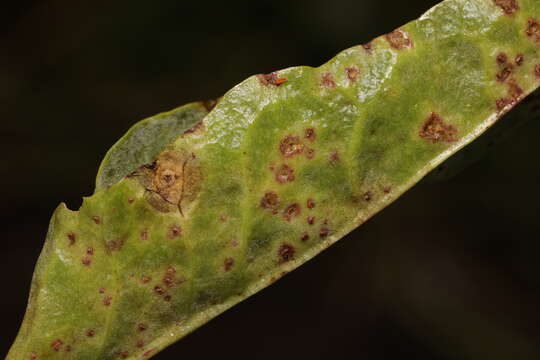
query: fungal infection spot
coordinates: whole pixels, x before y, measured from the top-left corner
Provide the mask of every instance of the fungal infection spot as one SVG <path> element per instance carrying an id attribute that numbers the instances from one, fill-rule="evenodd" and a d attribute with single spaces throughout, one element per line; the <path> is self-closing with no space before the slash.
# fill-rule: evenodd
<path id="1" fill-rule="evenodd" d="M 299 216 L 301 212 L 301 209 L 299 204 L 295 203 L 290 205 L 284 210 L 284 215 L 285 220 L 290 221 L 294 218 Z"/>
<path id="2" fill-rule="evenodd" d="M 102 221 L 100 216 L 93 216 L 93 218 L 92 218 L 95 224 L 99 225 L 100 223 L 101 225 L 101 221 Z"/>
<path id="3" fill-rule="evenodd" d="M 360 70 L 355 66 L 350 66 L 345 69 L 347 76 L 350 81 L 355 82 L 357 81 L 360 74 Z"/>
<path id="4" fill-rule="evenodd" d="M 311 160 L 312 159 L 315 157 L 315 150 L 311 148 L 308 148 L 306 152 L 306 155 L 307 159 Z"/>
<path id="5" fill-rule="evenodd" d="M 135 200 L 136 199 L 130 198 L 129 197 L 128 202 L 129 204 L 133 204 Z"/>
<path id="6" fill-rule="evenodd" d="M 306 203 L 307 208 L 312 209 L 316 206 L 316 204 L 314 200 L 312 199 L 308 199 Z"/>
<path id="7" fill-rule="evenodd" d="M 94 255 L 94 248 L 92 247 L 88 247 L 87 250 L 87 255 Z"/>
<path id="8" fill-rule="evenodd" d="M 137 347 L 139 348 L 143 348 L 144 346 L 144 341 L 142 340 L 138 340 L 136 344 Z"/>
<path id="9" fill-rule="evenodd" d="M 171 295 L 167 295 L 163 297 L 164 301 L 169 302 L 173 299 L 172 298 Z"/>
<path id="10" fill-rule="evenodd" d="M 432 112 L 430 116 L 426 119 L 419 133 L 420 137 L 433 143 L 441 142 L 452 142 L 456 141 L 455 137 L 457 134 L 457 130 L 453 125 L 445 124 L 440 116 L 433 112 Z"/>
<path id="11" fill-rule="evenodd" d="M 173 239 L 179 237 L 181 233 L 181 227 L 178 225 L 175 224 L 171 225 L 167 233 L 167 237 L 170 239 Z"/>
<path id="12" fill-rule="evenodd" d="M 260 205 L 262 208 L 267 209 L 272 209 L 279 205 L 279 198 L 276 192 L 272 191 L 267 191 L 261 200 Z"/>
<path id="13" fill-rule="evenodd" d="M 224 269 L 226 272 L 231 270 L 234 265 L 235 262 L 233 258 L 226 258 L 224 261 Z"/>
<path id="14" fill-rule="evenodd" d="M 151 277 L 149 277 L 144 275 L 142 276 L 141 277 L 141 282 L 144 284 L 146 284 L 150 282 L 151 281 Z"/>
<path id="15" fill-rule="evenodd" d="M 512 64 L 505 64 L 502 68 L 497 74 L 496 77 L 497 81 L 502 82 L 506 81 L 508 77 L 512 74 L 513 68 Z"/>
<path id="16" fill-rule="evenodd" d="M 524 60 L 524 55 L 520 53 L 521 54 L 517 54 L 515 58 L 515 62 L 517 66 L 521 66 L 523 64 Z"/>
<path id="17" fill-rule="evenodd" d="M 305 129 L 305 138 L 311 142 L 314 142 L 316 138 L 316 133 L 314 128 L 309 128 Z"/>
<path id="18" fill-rule="evenodd" d="M 309 240 L 309 234 L 306 232 L 305 231 L 302 235 L 301 240 L 302 241 L 304 242 Z"/>
<path id="19" fill-rule="evenodd" d="M 533 18 L 529 18 L 531 19 L 528 19 L 526 32 L 527 36 L 531 38 L 534 42 L 539 42 L 540 40 L 540 23 L 537 19 Z"/>
<path id="20" fill-rule="evenodd" d="M 309 225 L 313 225 L 315 222 L 315 217 L 313 216 L 308 216 L 307 218 L 307 222 Z"/>
<path id="21" fill-rule="evenodd" d="M 148 327 L 147 325 L 143 323 L 139 323 L 137 326 L 138 330 L 141 331 L 145 331 Z"/>
<path id="22" fill-rule="evenodd" d="M 502 52 L 498 54 L 496 59 L 498 64 L 505 64 L 507 62 L 508 58 L 507 54 L 503 52 Z"/>
<path id="23" fill-rule="evenodd" d="M 76 234 L 74 232 L 71 232 L 67 233 L 67 236 L 69 241 L 69 245 L 71 246 L 75 244 L 76 238 Z"/>
<path id="24" fill-rule="evenodd" d="M 102 287 L 102 288 L 99 289 L 99 293 L 102 294 L 104 294 L 106 291 L 106 289 Z"/>
<path id="25" fill-rule="evenodd" d="M 160 286 L 158 285 L 154 287 L 154 292 L 159 295 L 160 295 L 160 296 L 164 294 L 165 292 L 163 288 Z"/>
<path id="26" fill-rule="evenodd" d="M 279 262 L 281 263 L 285 263 L 293 259 L 294 259 L 295 249 L 292 245 L 288 244 L 284 243 L 286 244 L 282 244 L 278 250 Z"/>
<path id="27" fill-rule="evenodd" d="M 107 254 L 110 254 L 116 251 L 120 251 L 122 248 L 124 244 L 124 240 L 122 239 L 118 239 L 120 240 L 110 240 L 106 242 L 106 250 Z"/>
<path id="28" fill-rule="evenodd" d="M 300 154 L 304 151 L 304 146 L 300 140 L 301 139 L 297 136 L 288 135 L 280 141 L 279 149 L 282 155 L 287 158 L 291 157 L 298 154 Z"/>
<path id="29" fill-rule="evenodd" d="M 369 202 L 372 200 L 372 194 L 369 190 L 368 192 L 365 192 L 363 196 L 364 201 Z"/>
<path id="30" fill-rule="evenodd" d="M 389 186 L 385 186 L 387 187 L 384 187 L 383 191 L 385 194 L 389 194 L 391 192 L 392 188 Z"/>
<path id="31" fill-rule="evenodd" d="M 89 257 L 83 257 L 81 261 L 83 265 L 88 266 L 90 266 L 92 261 Z"/>
<path id="32" fill-rule="evenodd" d="M 276 181 L 281 184 L 288 182 L 291 182 L 295 180 L 294 169 L 287 165 L 288 164 L 283 164 L 276 170 L 275 177 Z"/>
<path id="33" fill-rule="evenodd" d="M 86 336 L 89 337 L 94 337 L 95 335 L 95 330 L 93 329 L 88 329 L 86 332 Z"/>
<path id="34" fill-rule="evenodd" d="M 146 230 L 142 230 L 144 231 L 141 231 L 140 235 L 140 239 L 144 241 L 148 239 L 148 231 Z"/>
<path id="35" fill-rule="evenodd" d="M 52 346 L 53 350 L 57 352 L 60 351 L 64 343 L 61 339 L 57 339 L 51 343 L 51 348 Z"/>
<path id="36" fill-rule="evenodd" d="M 517 0 L 494 0 L 494 3 L 501 8 L 506 15 L 511 15 L 517 11 L 518 9 L 519 11 L 519 6 L 517 2 Z"/>
<path id="37" fill-rule="evenodd" d="M 321 84 L 323 87 L 328 88 L 334 88 L 336 87 L 336 83 L 333 76 L 330 72 L 327 72 L 322 75 Z"/>
<path id="38" fill-rule="evenodd" d="M 110 306 L 112 302 L 112 297 L 108 295 L 104 297 L 102 301 L 103 305 L 108 306 Z"/>
<path id="39" fill-rule="evenodd" d="M 399 50 L 406 49 L 413 47 L 413 43 L 409 35 L 406 31 L 401 29 L 398 29 L 384 36 L 388 42 L 392 48 Z"/>
<path id="40" fill-rule="evenodd" d="M 326 238 L 329 234 L 329 229 L 325 227 L 322 227 L 319 232 L 320 239 L 321 238 Z"/>
<path id="41" fill-rule="evenodd" d="M 272 85 L 275 86 L 279 86 L 283 84 L 288 81 L 288 79 L 284 77 L 279 77 L 279 75 L 275 72 L 273 72 L 269 74 L 261 74 L 257 75 L 257 76 L 262 84 L 266 86 Z"/>

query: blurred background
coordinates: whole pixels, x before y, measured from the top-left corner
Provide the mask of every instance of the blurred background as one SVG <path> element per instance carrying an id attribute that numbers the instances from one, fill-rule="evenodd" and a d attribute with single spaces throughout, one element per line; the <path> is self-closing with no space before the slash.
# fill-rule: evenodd
<path id="1" fill-rule="evenodd" d="M 216 98 L 246 77 L 295 65 L 320 65 L 345 48 L 364 43 L 419 16 L 438 1 L 352 0 L 186 2 L 177 0 L 115 1 L 20 0 L 0 12 L 0 111 L 3 121 L 0 131 L 0 144 L 3 157 L 1 196 L 2 244 L 0 314 L 0 356 L 8 352 L 24 314 L 33 267 L 42 246 L 51 214 L 60 200 L 77 209 L 83 196 L 92 194 L 97 167 L 108 148 L 136 121 L 188 102 Z M 402 358 L 426 359 L 540 359 L 540 263 L 540 220 L 539 121 L 529 121 L 481 160 L 445 182 L 419 184 L 391 206 L 312 261 L 213 321 L 156 357 L 161 360 L 182 358 L 289 359 L 331 359 L 352 358 L 375 360 Z"/>

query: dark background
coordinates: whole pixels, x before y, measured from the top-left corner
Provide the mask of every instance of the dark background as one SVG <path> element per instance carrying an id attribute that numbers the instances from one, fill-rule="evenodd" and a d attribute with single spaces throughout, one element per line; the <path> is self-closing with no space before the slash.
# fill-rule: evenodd
<path id="1" fill-rule="evenodd" d="M 417 17 L 438 1 L 354 0 L 185 2 L 174 0 L 146 1 L 19 1 L 11 8 L 3 7 L 0 16 L 1 193 L 1 237 L 0 356 L 6 353 L 16 334 L 24 312 L 32 270 L 43 243 L 51 213 L 61 200 L 76 209 L 84 196 L 92 194 L 97 167 L 106 150 L 137 120 L 191 101 L 216 98 L 248 76 L 295 65 L 318 66 L 345 48 L 366 42 Z M 198 358 L 275 359 L 327 359 L 356 358 L 370 360 L 405 358 L 424 359 L 540 359 L 540 294 L 539 235 L 539 121 L 530 121 L 504 143 L 495 147 L 486 157 L 446 182 L 421 183 L 377 216 L 306 265 L 216 319 L 156 357 L 160 359 Z"/>

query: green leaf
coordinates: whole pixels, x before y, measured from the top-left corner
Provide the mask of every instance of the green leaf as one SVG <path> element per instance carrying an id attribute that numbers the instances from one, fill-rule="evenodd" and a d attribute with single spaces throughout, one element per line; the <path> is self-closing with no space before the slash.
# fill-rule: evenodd
<path id="1" fill-rule="evenodd" d="M 415 21 L 368 44 L 346 50 L 319 68 L 297 67 L 250 78 L 230 90 L 198 126 L 174 139 L 156 158 L 132 172 L 132 167 L 153 158 L 167 140 L 151 141 L 142 147 L 127 145 L 127 150 L 118 150 L 139 136 L 131 135 L 120 143 L 105 161 L 97 183 L 99 191 L 84 200 L 80 211 L 71 211 L 61 204 L 53 215 L 44 248 L 35 271 L 27 313 L 16 341 L 8 356 L 8 360 L 69 359 L 144 359 L 153 355 L 227 309 L 280 278 L 335 242 L 400 196 L 444 160 L 476 138 L 539 85 L 540 2 L 531 0 L 446 0 Z M 125 167 L 110 159 L 116 153 L 129 164 Z M 120 173 L 130 175 L 107 187 Z M 127 152 L 138 153 L 134 159 L 122 155 Z M 116 169 L 111 176 L 105 168 Z"/>

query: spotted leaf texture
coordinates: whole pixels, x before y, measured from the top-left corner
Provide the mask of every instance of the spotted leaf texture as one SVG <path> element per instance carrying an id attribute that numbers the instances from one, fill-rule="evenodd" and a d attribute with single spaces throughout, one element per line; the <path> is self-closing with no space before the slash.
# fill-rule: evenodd
<path id="1" fill-rule="evenodd" d="M 212 318 L 283 276 L 334 243 L 401 195 L 434 168 L 478 136 L 539 86 L 540 70 L 540 0 L 446 0 L 415 21 L 365 45 L 345 50 L 320 68 L 298 67 L 251 77 L 229 91 L 210 112 L 189 131 L 175 126 L 172 138 L 161 138 L 144 146 L 126 145 L 136 135 L 128 135 L 111 154 L 131 163 L 128 167 L 107 158 L 103 164 L 125 178 L 98 182 L 98 192 L 84 200 L 79 211 L 70 211 L 62 203 L 53 215 L 46 241 L 35 271 L 27 313 L 8 360 L 73 359 L 147 359 Z M 135 149 L 140 152 L 136 159 L 123 155 Z"/>

